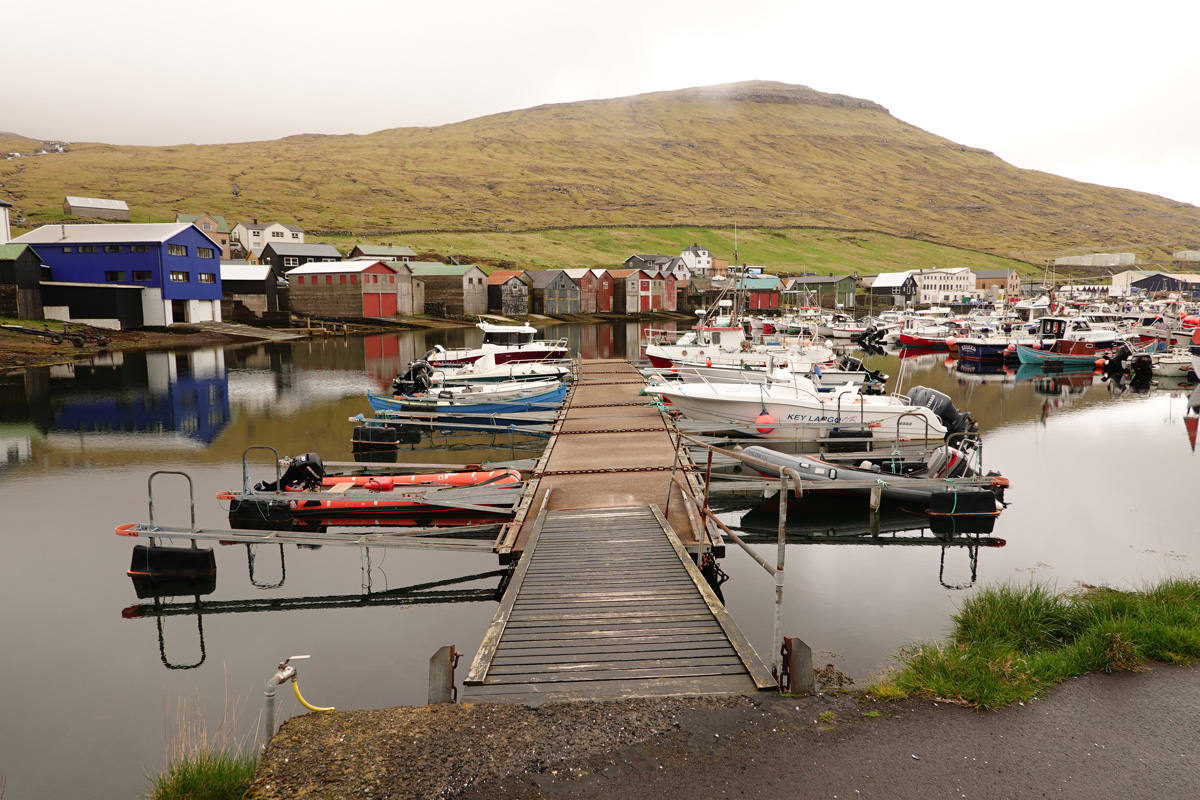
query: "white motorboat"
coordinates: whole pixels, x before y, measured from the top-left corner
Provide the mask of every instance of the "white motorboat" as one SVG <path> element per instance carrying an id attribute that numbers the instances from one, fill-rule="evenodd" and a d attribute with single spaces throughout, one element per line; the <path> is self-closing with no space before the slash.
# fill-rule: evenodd
<path id="1" fill-rule="evenodd" d="M 474 362 L 491 353 L 497 365 L 504 365 L 513 362 L 544 362 L 568 359 L 570 355 L 566 339 L 550 341 L 536 339 L 537 331 L 529 325 L 498 325 L 480 321 L 476 327 L 483 331 L 483 342 L 479 348 L 437 349 L 428 355 L 427 361 L 435 367 L 454 367 Z"/>
<path id="2" fill-rule="evenodd" d="M 862 394 L 852 387 L 818 387 L 813 381 L 795 375 L 789 383 L 773 382 L 764 384 L 662 383 L 649 385 L 644 391 L 668 401 L 687 418 L 725 425 L 743 435 L 770 438 L 817 437 L 836 427 L 875 427 L 874 438 L 917 440 L 941 439 L 949 433 L 970 430 L 975 424 L 966 413 L 956 411 L 948 396 L 925 387 L 915 387 L 906 398 L 894 395 L 877 396 Z"/>
<path id="3" fill-rule="evenodd" d="M 431 387 L 456 386 L 520 381 L 565 380 L 571 377 L 571 364 L 566 361 L 512 361 L 502 364 L 498 364 L 494 353 L 487 353 L 475 361 L 456 367 L 434 367 L 428 363 L 433 354 L 442 350 L 440 345 L 427 353 L 425 357 L 410 364 L 408 370 L 394 379 L 392 385 L 397 393 L 408 393 L 415 390 L 419 373 L 425 373 Z"/>
<path id="4" fill-rule="evenodd" d="M 1189 347 L 1175 347 L 1169 350 L 1150 354 L 1153 362 L 1152 372 L 1156 377 L 1185 379 L 1196 370 L 1197 362 L 1200 357 L 1188 351 L 1200 351 L 1200 347 L 1193 346 Z M 1199 377 L 1200 372 L 1196 372 Z"/>
<path id="5" fill-rule="evenodd" d="M 844 313 L 835 313 L 822 319 L 817 328 L 817 334 L 835 339 L 857 341 L 868 328 L 868 323 L 864 321 L 859 321 Z"/>
<path id="6" fill-rule="evenodd" d="M 851 385 L 862 387 L 869 386 L 881 391 L 889 376 L 876 370 L 869 370 L 860 359 L 847 355 L 838 358 L 827 347 L 815 345 L 803 350 L 794 350 L 765 367 L 697 362 L 674 362 L 668 377 L 677 377 L 684 382 L 739 383 L 761 384 L 770 381 L 790 383 L 795 374 L 811 380 L 820 387 Z"/>

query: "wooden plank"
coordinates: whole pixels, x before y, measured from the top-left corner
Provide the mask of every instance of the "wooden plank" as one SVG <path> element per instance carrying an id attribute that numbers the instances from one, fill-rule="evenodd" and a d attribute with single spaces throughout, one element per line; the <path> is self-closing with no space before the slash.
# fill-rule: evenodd
<path id="1" fill-rule="evenodd" d="M 664 677 L 682 677 L 712 675 L 746 675 L 746 669 L 740 658 L 734 656 L 726 664 L 702 665 L 674 665 L 669 668 L 669 673 L 664 673 L 664 668 L 658 664 L 640 668 L 616 669 L 599 666 L 594 670 L 584 671 L 559 670 L 518 673 L 514 676 L 511 672 L 498 677 L 492 682 L 504 682 L 510 676 L 515 680 L 526 683 L 577 683 L 591 681 L 616 680 L 653 679 Z"/>
<path id="2" fill-rule="evenodd" d="M 738 658 L 736 651 L 728 645 L 698 649 L 690 649 L 669 651 L 626 650 L 612 650 L 601 653 L 589 652 L 562 653 L 558 651 L 508 655 L 502 651 L 493 659 L 493 668 L 501 666 L 532 666 L 543 667 L 556 664 L 584 664 L 603 656 L 606 661 L 614 663 L 619 662 L 645 660 L 648 653 L 659 657 L 654 659 L 655 663 L 666 663 L 674 659 L 684 661 L 714 657 Z"/>

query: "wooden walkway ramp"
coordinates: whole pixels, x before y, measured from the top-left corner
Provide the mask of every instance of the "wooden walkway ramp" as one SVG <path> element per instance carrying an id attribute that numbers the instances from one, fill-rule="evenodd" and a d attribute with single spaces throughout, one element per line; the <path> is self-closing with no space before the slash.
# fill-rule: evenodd
<path id="1" fill-rule="evenodd" d="M 463 699 L 468 702 L 513 702 L 536 704 L 552 701 L 756 692 L 777 689 L 777 684 L 716 597 L 656 505 L 640 507 L 544 511 L 539 514 L 517 570 L 466 679 Z"/>

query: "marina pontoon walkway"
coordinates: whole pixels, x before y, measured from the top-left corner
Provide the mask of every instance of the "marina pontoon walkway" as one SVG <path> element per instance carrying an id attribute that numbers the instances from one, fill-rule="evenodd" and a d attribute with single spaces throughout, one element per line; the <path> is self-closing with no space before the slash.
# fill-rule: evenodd
<path id="1" fill-rule="evenodd" d="M 551 701 L 755 692 L 778 687 L 767 669 L 737 629 L 656 506 L 540 512 L 521 561 L 466 680 L 465 702 L 516 702 L 535 704 Z"/>
<path id="2" fill-rule="evenodd" d="M 639 395 L 645 381 L 629 361 L 609 359 L 583 361 L 527 496 L 496 547 L 500 557 L 521 559 L 466 679 L 463 697 L 470 702 L 537 702 L 753 692 L 778 686 L 700 573 L 689 551 L 723 544 L 712 539 L 671 480 L 677 452 L 666 420 L 650 399 Z"/>

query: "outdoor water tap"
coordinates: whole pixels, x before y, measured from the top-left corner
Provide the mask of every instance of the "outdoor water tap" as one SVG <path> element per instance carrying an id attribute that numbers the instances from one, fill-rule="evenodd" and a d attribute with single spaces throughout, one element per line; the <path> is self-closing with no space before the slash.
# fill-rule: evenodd
<path id="1" fill-rule="evenodd" d="M 265 694 L 266 700 L 263 730 L 263 739 L 262 748 L 266 747 L 275 732 L 275 691 L 278 686 L 289 680 L 293 681 L 293 685 L 295 688 L 296 670 L 288 663 L 293 660 L 308 659 L 310 655 L 297 655 L 286 659 L 278 665 L 278 671 L 267 681 Z M 298 688 L 296 693 L 299 698 Z"/>
<path id="2" fill-rule="evenodd" d="M 312 657 L 309 655 L 298 655 L 287 658 L 279 664 L 277 673 L 270 678 L 267 683 L 266 692 L 267 697 L 273 697 L 275 693 L 275 688 L 288 680 L 294 680 L 296 676 L 296 669 L 288 664 L 291 660 L 306 659 Z"/>

